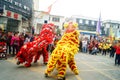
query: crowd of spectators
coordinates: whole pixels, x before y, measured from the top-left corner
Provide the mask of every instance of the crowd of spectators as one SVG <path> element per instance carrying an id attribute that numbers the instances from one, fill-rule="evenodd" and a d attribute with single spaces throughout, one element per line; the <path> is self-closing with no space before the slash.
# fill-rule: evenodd
<path id="1" fill-rule="evenodd" d="M 84 38 L 82 39 L 80 39 L 80 45 L 79 46 L 80 50 L 79 48 L 80 52 L 85 53 L 87 53 L 91 55 L 95 55 L 99 54 L 107 56 L 105 55 L 109 55 L 110 58 L 115 58 L 115 65 L 118 65 L 116 64 L 120 65 L 120 40 L 115 41 L 117 40 L 112 40 L 105 38 L 107 39 L 103 38 L 101 40 L 96 38 L 90 38 L 92 39 Z"/>
<path id="2" fill-rule="evenodd" d="M 29 32 L 24 34 L 25 33 L 13 32 L 8 31 L 10 32 L 3 32 L 0 28 L 0 42 L 2 42 L 6 43 L 6 47 L 7 49 L 6 50 L 7 54 L 11 56 L 15 56 L 22 46 L 28 42 L 29 42 L 33 41 L 36 36 L 37 35 L 33 35 L 30 33 Z"/>
<path id="3" fill-rule="evenodd" d="M 99 54 L 104 55 L 106 56 L 107 54 L 111 57 L 109 58 L 114 58 L 114 54 L 115 56 L 115 66 L 116 64 L 120 65 L 120 39 L 117 43 L 113 41 L 113 42 L 106 40 L 108 39 L 103 39 L 99 40 L 95 38 L 87 39 L 89 38 L 82 38 L 81 40 L 80 38 L 80 43 L 79 48 L 80 52 L 85 53 L 92 54 L 90 55 L 95 55 Z M 10 32 L 3 32 L 1 28 L 0 31 L 0 42 L 5 42 L 6 44 L 6 50 L 7 54 L 11 56 L 15 56 L 22 46 L 28 42 L 30 42 L 34 40 L 38 35 L 34 35 L 31 33 L 26 33 L 12 32 L 8 31 Z M 56 37 L 53 43 L 48 46 L 49 51 L 52 52 L 55 47 L 56 42 L 60 39 Z"/>

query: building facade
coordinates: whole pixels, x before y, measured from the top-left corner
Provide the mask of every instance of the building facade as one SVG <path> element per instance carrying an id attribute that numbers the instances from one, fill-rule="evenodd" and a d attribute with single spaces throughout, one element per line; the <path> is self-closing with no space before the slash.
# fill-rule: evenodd
<path id="1" fill-rule="evenodd" d="M 49 14 L 45 13 L 47 12 L 34 10 L 33 22 L 33 26 L 35 30 L 35 34 L 39 34 L 42 27 L 42 24 L 50 22 L 49 21 Z"/>
<path id="2" fill-rule="evenodd" d="M 61 31 L 62 31 L 63 25 L 65 19 L 64 16 L 52 15 L 47 13 L 43 11 L 40 11 L 34 10 L 34 14 L 33 25 L 35 29 L 35 33 L 38 34 L 39 34 L 40 30 L 41 30 L 42 24 L 47 23 L 53 23 L 57 26 L 55 27 L 60 30 Z"/>
<path id="3" fill-rule="evenodd" d="M 23 30 L 27 30 L 29 31 L 31 29 L 32 19 L 33 3 L 33 0 L 0 0 L 0 15 L 1 13 L 0 18 L 0 26 L 3 30 L 10 31 L 17 31 L 22 32 Z"/>
<path id="4" fill-rule="evenodd" d="M 92 36 L 90 35 L 96 36 L 97 35 L 96 31 L 96 27 L 97 25 L 98 19 L 90 18 L 82 16 L 72 16 L 72 17 L 75 22 L 75 19 L 78 24 L 78 29 L 79 29 L 81 34 L 86 35 Z M 101 29 L 100 27 L 101 32 L 100 35 L 105 35 L 103 23 L 101 20 Z"/>
<path id="5" fill-rule="evenodd" d="M 56 27 L 57 36 L 58 35 L 62 35 L 64 31 L 63 29 L 63 25 L 65 21 L 65 17 L 63 16 L 54 15 L 50 15 L 49 20 L 49 22 L 54 23 Z"/>
<path id="6" fill-rule="evenodd" d="M 73 21 L 76 21 L 78 24 L 78 29 L 79 29 L 81 34 L 86 35 L 91 35 L 95 36 L 97 33 L 96 32 L 96 28 L 98 20 L 96 19 L 90 18 L 79 16 L 72 16 Z M 99 35 L 103 36 L 110 37 L 120 38 L 120 21 L 110 20 L 103 20 L 105 21 L 101 21 L 101 26 L 100 31 L 101 29 L 101 34 Z"/>
<path id="7" fill-rule="evenodd" d="M 105 20 L 103 24 L 104 24 L 104 28 L 106 36 L 117 37 L 115 38 L 120 38 L 120 21 L 110 20 Z"/>
<path id="8" fill-rule="evenodd" d="M 65 21 L 65 17 L 63 16 L 54 15 L 50 15 L 49 20 L 49 22 L 54 23 L 57 27 L 58 28 L 61 30 L 63 29 L 63 24 Z"/>
<path id="9" fill-rule="evenodd" d="M 39 10 L 39 4 L 40 0 L 33 0 L 34 6 L 33 7 L 35 11 Z"/>

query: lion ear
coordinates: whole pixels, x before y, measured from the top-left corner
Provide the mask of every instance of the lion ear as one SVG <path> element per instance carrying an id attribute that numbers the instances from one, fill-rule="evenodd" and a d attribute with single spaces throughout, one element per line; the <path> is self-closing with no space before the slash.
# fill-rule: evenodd
<path id="1" fill-rule="evenodd" d="M 65 22 L 63 26 L 65 27 L 63 28 L 67 28 L 69 25 L 69 24 L 67 21 L 66 24 Z"/>
<path id="2" fill-rule="evenodd" d="M 74 22 L 73 21 L 73 26 L 77 28 L 78 27 L 78 23 Z"/>

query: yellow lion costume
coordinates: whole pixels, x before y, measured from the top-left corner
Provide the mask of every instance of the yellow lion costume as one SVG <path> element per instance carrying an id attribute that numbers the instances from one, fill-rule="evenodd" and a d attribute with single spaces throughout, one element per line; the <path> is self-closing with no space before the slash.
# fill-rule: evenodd
<path id="1" fill-rule="evenodd" d="M 47 65 L 47 68 L 45 72 L 45 76 L 48 77 L 51 72 L 52 72 L 55 67 L 56 67 L 56 68 L 58 71 L 57 79 L 60 80 L 65 80 L 65 76 L 67 67 L 68 64 L 71 69 L 76 75 L 80 73 L 79 72 L 75 63 L 74 56 L 78 51 L 79 50 L 78 46 L 79 48 L 79 33 L 76 29 L 78 25 L 79 24 L 72 22 L 68 22 L 70 23 L 65 23 L 64 26 L 66 29 L 64 34 L 61 39 L 62 40 L 59 40 L 56 47 L 52 53 L 49 61 Z"/>

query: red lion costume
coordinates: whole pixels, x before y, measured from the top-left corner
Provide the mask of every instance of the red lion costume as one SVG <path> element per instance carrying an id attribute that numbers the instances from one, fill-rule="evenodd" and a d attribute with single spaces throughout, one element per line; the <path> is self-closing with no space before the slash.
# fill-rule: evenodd
<path id="1" fill-rule="evenodd" d="M 53 39 L 55 34 L 54 33 L 55 28 L 54 24 L 50 23 L 49 24 L 45 24 L 42 26 L 42 30 L 41 30 L 40 34 L 37 39 L 32 42 L 29 42 L 22 46 L 20 50 L 16 56 L 17 60 L 18 58 L 17 64 L 19 65 L 21 63 L 25 63 L 26 68 L 27 67 L 30 67 L 31 65 L 31 63 L 33 60 L 34 57 L 34 63 L 37 62 L 38 58 L 39 60 L 40 55 L 43 55 L 43 60 L 44 64 L 47 64 L 48 60 L 48 53 L 47 48 L 50 43 L 52 43 Z"/>

